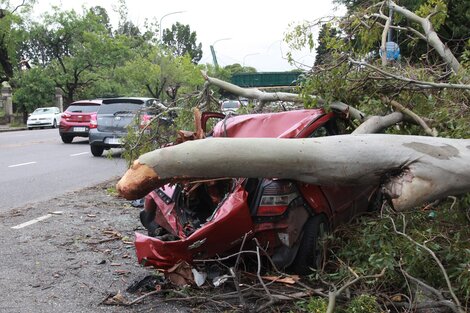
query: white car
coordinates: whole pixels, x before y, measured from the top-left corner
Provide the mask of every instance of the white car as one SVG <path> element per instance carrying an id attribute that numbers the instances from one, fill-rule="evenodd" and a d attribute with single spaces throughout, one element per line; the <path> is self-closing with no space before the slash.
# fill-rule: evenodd
<path id="1" fill-rule="evenodd" d="M 28 129 L 40 127 L 41 128 L 46 127 L 50 127 L 55 128 L 60 124 L 61 113 L 58 107 L 44 107 L 42 108 L 38 108 L 28 117 L 27 124 Z"/>
<path id="2" fill-rule="evenodd" d="M 248 104 L 248 100 L 242 99 L 240 100 L 225 100 L 221 102 L 221 112 L 225 114 L 230 113 L 236 113 L 238 109 L 244 106 L 247 106 Z"/>

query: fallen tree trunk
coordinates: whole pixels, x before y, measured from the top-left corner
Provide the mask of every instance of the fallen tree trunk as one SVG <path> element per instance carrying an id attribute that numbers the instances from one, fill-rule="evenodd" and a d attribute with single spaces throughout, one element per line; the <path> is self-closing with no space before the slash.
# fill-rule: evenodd
<path id="1" fill-rule="evenodd" d="M 120 195 L 128 199 L 136 199 L 144 196 L 153 189 L 167 183 L 199 178 L 236 177 L 264 177 L 292 179 L 308 183 L 323 185 L 381 184 L 397 209 L 411 208 L 424 202 L 470 191 L 470 139 L 451 139 L 436 137 L 372 134 L 361 134 L 302 139 L 240 138 L 214 138 L 193 141 L 170 147 L 155 150 L 140 156 L 117 184 L 117 189 Z"/>

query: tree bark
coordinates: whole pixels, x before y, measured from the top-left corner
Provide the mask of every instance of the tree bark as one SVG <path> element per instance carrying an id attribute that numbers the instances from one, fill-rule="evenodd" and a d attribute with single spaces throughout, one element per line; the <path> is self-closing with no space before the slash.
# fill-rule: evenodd
<path id="1" fill-rule="evenodd" d="M 142 197 L 155 188 L 170 182 L 184 181 L 194 178 L 240 177 L 265 177 L 290 179 L 318 185 L 350 185 L 361 184 L 382 185 L 385 192 L 390 197 L 395 208 L 400 209 L 410 208 L 425 202 L 470 191 L 470 139 L 451 139 L 435 137 L 371 134 L 365 135 L 347 135 L 302 139 L 240 138 L 213 138 L 188 142 L 182 144 L 153 151 L 140 156 L 117 184 L 117 189 L 120 195 L 128 199 L 136 199 Z"/>

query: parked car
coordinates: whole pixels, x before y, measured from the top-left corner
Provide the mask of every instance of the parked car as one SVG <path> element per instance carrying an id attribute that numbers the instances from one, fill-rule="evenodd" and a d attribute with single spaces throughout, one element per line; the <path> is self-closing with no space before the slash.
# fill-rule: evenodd
<path id="1" fill-rule="evenodd" d="M 147 123 L 150 119 L 149 115 L 158 113 L 154 103 L 158 100 L 151 98 L 144 98 L 132 97 L 128 98 L 123 97 L 117 98 L 103 99 L 99 109 L 98 110 L 96 116 L 92 116 L 90 124 L 89 139 L 90 148 L 93 156 L 101 156 L 105 150 L 117 147 L 122 147 L 123 143 L 122 140 L 127 135 L 129 125 L 138 118 L 143 123 Z"/>
<path id="2" fill-rule="evenodd" d="M 34 112 L 30 114 L 27 120 L 27 127 L 28 129 L 49 127 L 56 128 L 60 121 L 60 111 L 58 107 L 44 107 L 40 108 L 37 108 Z"/>
<path id="3" fill-rule="evenodd" d="M 234 113 L 238 111 L 241 107 L 249 105 L 248 104 L 248 100 L 242 99 L 238 100 L 225 100 L 221 102 L 221 106 L 220 108 L 222 113 L 226 114 L 232 112 L 230 113 Z"/>
<path id="4" fill-rule="evenodd" d="M 74 137 L 88 137 L 90 128 L 90 122 L 92 118 L 97 112 L 101 104 L 102 100 L 100 99 L 96 99 L 94 100 L 84 100 L 76 101 L 70 104 L 68 108 L 62 113 L 60 122 L 59 127 L 59 133 L 63 142 L 66 143 L 71 143 Z"/>
<path id="5" fill-rule="evenodd" d="M 201 259 L 227 255 L 240 250 L 240 244 L 245 243 L 244 250 L 253 247 L 253 238 L 257 239 L 260 245 L 265 248 L 277 267 L 291 270 L 300 274 L 306 274 L 313 268 L 319 267 L 323 257 L 321 239 L 324 234 L 334 227 L 349 220 L 358 213 L 373 209 L 381 200 L 381 194 L 375 186 L 319 186 L 291 180 L 258 178 L 240 178 L 236 179 L 223 178 L 212 180 L 199 180 L 193 183 L 168 184 L 149 193 L 144 200 L 144 208 L 140 214 L 141 223 L 148 230 L 148 234 L 136 233 L 135 245 L 139 263 L 154 266 L 160 269 L 168 269 L 182 260 L 190 263 L 195 259 Z M 201 122 L 204 130 L 208 119 L 214 117 L 223 118 L 208 135 L 214 137 L 256 137 L 301 138 L 337 135 L 341 132 L 336 121 L 340 118 L 333 113 L 327 113 L 322 109 L 312 109 L 263 114 L 256 114 L 224 117 L 221 113 L 203 113 Z"/>

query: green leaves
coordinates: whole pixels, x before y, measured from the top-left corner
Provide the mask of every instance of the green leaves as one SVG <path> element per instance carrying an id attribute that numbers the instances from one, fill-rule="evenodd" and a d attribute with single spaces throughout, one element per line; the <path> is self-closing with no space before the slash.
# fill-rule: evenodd
<path id="1" fill-rule="evenodd" d="M 425 245 L 435 253 L 443 264 L 451 280 L 456 292 L 464 303 L 469 300 L 470 274 L 470 243 L 468 239 L 470 235 L 469 221 L 465 217 L 466 201 L 459 202 L 451 208 L 453 201 L 449 200 L 441 203 L 434 209 L 437 213 L 434 218 L 429 218 L 429 212 L 417 210 L 403 214 L 386 213 L 381 217 L 363 217 L 354 224 L 341 227 L 336 234 L 336 238 L 332 243 L 334 255 L 329 261 L 329 265 L 336 264 L 337 268 L 331 266 L 329 270 L 335 273 L 344 273 L 340 276 L 327 276 L 339 282 L 351 275 L 349 270 L 343 269 L 346 265 L 337 261 L 341 260 L 360 275 L 375 273 L 386 267 L 386 279 L 374 282 L 369 282 L 367 289 L 374 289 L 378 292 L 384 291 L 401 292 L 406 293 L 405 287 L 405 279 L 402 270 L 436 288 L 446 290 L 446 285 L 443 275 L 436 263 L 429 253 L 406 238 L 395 233 L 389 218 L 394 218 L 398 230 L 403 230 L 417 242 Z"/>
<path id="2" fill-rule="evenodd" d="M 172 25 L 171 29 L 166 29 L 163 31 L 162 42 L 176 56 L 183 56 L 187 54 L 190 58 L 193 63 L 197 64 L 202 57 L 202 43 L 196 44 L 197 36 L 195 32 L 191 32 L 189 25 L 184 25 L 177 22 L 173 25 Z"/>
<path id="3" fill-rule="evenodd" d="M 445 23 L 447 16 L 447 4 L 441 0 L 429 0 L 424 3 L 417 9 L 416 14 L 424 18 L 429 16 L 435 30 L 439 30 L 441 26 Z"/>
<path id="4" fill-rule="evenodd" d="M 14 75 L 13 82 L 17 87 L 13 95 L 13 100 L 16 104 L 17 110 L 24 113 L 31 112 L 38 107 L 45 106 L 52 106 L 52 95 L 54 95 L 54 83 L 45 69 L 40 67 L 36 67 L 29 70 L 18 72 Z"/>

